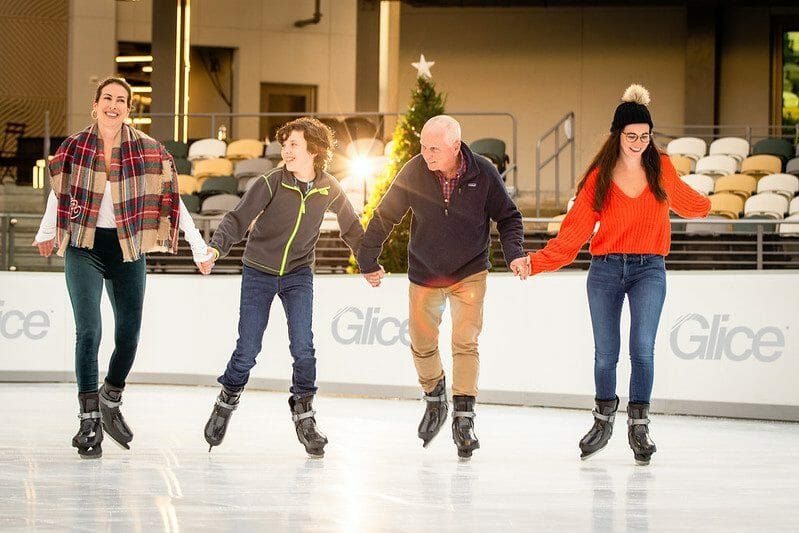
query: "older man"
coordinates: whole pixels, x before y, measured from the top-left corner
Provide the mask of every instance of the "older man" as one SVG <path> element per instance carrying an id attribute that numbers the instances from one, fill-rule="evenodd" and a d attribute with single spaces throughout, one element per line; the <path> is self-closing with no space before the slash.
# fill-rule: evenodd
<path id="1" fill-rule="evenodd" d="M 489 259 L 491 219 L 496 221 L 505 259 L 514 273 L 524 279 L 528 273 L 524 251 L 521 215 L 509 196 L 497 171 L 487 159 L 475 154 L 462 142 L 460 124 L 448 115 L 432 117 L 424 126 L 421 133 L 421 154 L 411 159 L 401 170 L 374 213 L 365 233 L 357 257 L 362 273 L 372 286 L 379 286 L 385 270 L 377 263 L 383 243 L 408 210 L 412 211 L 411 232 L 408 248 L 409 260 L 409 331 L 414 362 L 425 397 L 426 409 L 417 432 L 426 447 L 446 421 L 447 407 L 445 378 L 438 347 L 439 326 L 446 301 L 450 301 L 452 321 L 453 389 L 453 438 L 461 458 L 468 458 L 480 445 L 474 431 L 474 409 L 479 369 L 478 338 L 482 328 L 482 317 L 487 275 L 491 264 Z"/>

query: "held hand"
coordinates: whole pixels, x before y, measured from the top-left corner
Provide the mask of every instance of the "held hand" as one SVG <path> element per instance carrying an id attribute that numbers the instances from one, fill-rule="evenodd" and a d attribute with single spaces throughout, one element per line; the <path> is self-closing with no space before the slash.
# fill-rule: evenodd
<path id="1" fill-rule="evenodd" d="M 208 247 L 207 252 L 212 256 L 207 261 L 201 262 L 197 262 L 196 264 L 200 272 L 204 275 L 208 275 L 213 268 L 217 257 L 216 253 L 213 248 Z"/>
<path id="2" fill-rule="evenodd" d="M 522 280 L 524 280 L 529 276 L 530 272 L 530 263 L 529 256 L 525 255 L 524 257 L 521 257 L 514 260 L 509 265 L 512 272 Z"/>
<path id="3" fill-rule="evenodd" d="M 371 273 L 364 273 L 363 276 L 372 287 L 379 287 L 382 279 L 385 275 L 385 270 L 381 265 L 379 270 Z"/>
<path id="4" fill-rule="evenodd" d="M 32 246 L 38 247 L 39 254 L 43 257 L 49 257 L 53 251 L 54 245 L 54 238 L 46 241 L 40 242 L 33 240 Z"/>

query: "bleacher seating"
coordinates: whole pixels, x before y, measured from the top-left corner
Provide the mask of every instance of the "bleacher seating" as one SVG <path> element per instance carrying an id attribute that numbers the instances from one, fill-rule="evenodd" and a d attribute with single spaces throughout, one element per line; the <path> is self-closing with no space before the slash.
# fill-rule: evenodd
<path id="1" fill-rule="evenodd" d="M 727 192 L 715 193 L 709 197 L 711 203 L 710 214 L 730 219 L 737 219 L 744 210 L 744 199 L 740 196 Z"/>
<path id="2" fill-rule="evenodd" d="M 726 155 L 732 157 L 737 161 L 738 170 L 742 161 L 749 155 L 750 149 L 749 143 L 746 139 L 735 137 L 725 137 L 714 140 L 710 145 L 708 155 Z"/>
<path id="3" fill-rule="evenodd" d="M 733 157 L 725 155 L 709 155 L 700 159 L 696 162 L 695 173 L 700 174 L 705 174 L 715 178 L 736 173 L 737 165 Z"/>
<path id="4" fill-rule="evenodd" d="M 714 192 L 714 181 L 712 177 L 704 174 L 689 174 L 687 175 L 681 176 L 681 179 L 693 189 L 707 197 Z"/>
<path id="5" fill-rule="evenodd" d="M 672 140 L 668 143 L 666 151 L 671 156 L 684 156 L 690 158 L 695 162 L 706 155 L 707 147 L 707 143 L 702 139 L 694 137 L 683 137 Z"/>
<path id="6" fill-rule="evenodd" d="M 770 174 L 763 177 L 757 182 L 757 193 L 769 192 L 773 192 L 786 197 L 789 201 L 796 195 L 799 190 L 799 179 L 792 174 Z"/>
<path id="7" fill-rule="evenodd" d="M 789 209 L 789 202 L 786 197 L 776 193 L 770 192 L 762 192 L 751 197 L 746 201 L 744 212 L 747 217 L 756 217 L 776 219 L 782 219 Z"/>
<path id="8" fill-rule="evenodd" d="M 191 161 L 209 158 L 220 158 L 225 156 L 226 150 L 226 146 L 225 142 L 214 138 L 205 138 L 193 142 L 189 147 L 187 159 Z"/>
<path id="9" fill-rule="evenodd" d="M 758 155 L 752 155 L 743 160 L 741 164 L 741 173 L 751 175 L 757 178 L 770 174 L 776 173 L 780 173 L 782 169 L 782 163 L 779 157 L 773 155 L 763 154 Z"/>
<path id="10" fill-rule="evenodd" d="M 754 193 L 757 188 L 757 180 L 751 176 L 743 174 L 731 174 L 718 178 L 715 182 L 714 193 L 728 192 L 740 196 L 744 201 Z"/>

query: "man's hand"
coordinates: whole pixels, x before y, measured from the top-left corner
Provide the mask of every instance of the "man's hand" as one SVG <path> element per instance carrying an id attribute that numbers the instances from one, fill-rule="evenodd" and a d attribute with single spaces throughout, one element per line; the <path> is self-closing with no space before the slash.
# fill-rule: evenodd
<path id="1" fill-rule="evenodd" d="M 370 273 L 364 273 L 363 276 L 372 287 L 379 287 L 382 279 L 385 275 L 385 271 L 381 264 L 380 270 Z"/>
<path id="2" fill-rule="evenodd" d="M 49 257 L 53 251 L 54 245 L 54 239 L 51 239 L 47 241 L 39 242 L 34 240 L 32 245 L 38 247 L 39 254 L 43 257 Z"/>
<path id="3" fill-rule="evenodd" d="M 529 255 L 525 255 L 524 257 L 521 257 L 514 260 L 509 265 L 512 272 L 522 280 L 524 280 L 530 275 L 531 265 Z"/>

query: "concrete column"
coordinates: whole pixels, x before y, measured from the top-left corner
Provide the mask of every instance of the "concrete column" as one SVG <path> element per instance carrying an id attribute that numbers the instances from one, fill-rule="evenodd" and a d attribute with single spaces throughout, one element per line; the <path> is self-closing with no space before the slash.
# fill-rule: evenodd
<path id="1" fill-rule="evenodd" d="M 684 124 L 716 125 L 718 120 L 718 93 L 720 57 L 720 8 L 714 5 L 696 4 L 689 3 L 686 9 L 686 53 L 685 76 L 685 109 Z"/>

